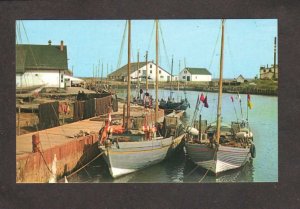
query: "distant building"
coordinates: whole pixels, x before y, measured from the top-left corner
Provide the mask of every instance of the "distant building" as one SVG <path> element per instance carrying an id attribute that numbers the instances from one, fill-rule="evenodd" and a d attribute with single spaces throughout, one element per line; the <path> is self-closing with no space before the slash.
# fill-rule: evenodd
<path id="1" fill-rule="evenodd" d="M 278 65 L 275 66 L 275 76 L 274 73 L 274 65 L 271 65 L 271 67 L 268 67 L 268 64 L 265 68 L 265 66 L 261 66 L 260 69 L 260 79 L 264 80 L 269 79 L 278 79 Z"/>
<path id="2" fill-rule="evenodd" d="M 185 67 L 179 74 L 179 80 L 182 81 L 203 81 L 208 82 L 212 80 L 212 76 L 210 72 L 205 68 L 195 68 Z"/>
<path id="3" fill-rule="evenodd" d="M 141 81 L 145 81 L 146 79 L 146 62 L 140 62 L 138 67 L 138 63 L 134 62 L 136 63 L 131 63 L 131 71 L 130 78 L 131 76 L 131 81 L 137 81 L 138 79 Z M 127 73 L 128 63 L 120 68 L 113 72 L 108 75 L 108 78 L 111 80 L 123 81 L 127 81 L 128 74 Z M 154 82 L 156 78 L 156 66 L 157 65 L 152 62 L 148 62 L 148 81 L 150 82 Z M 158 76 L 158 81 L 170 81 L 171 79 L 171 74 L 166 71 L 162 68 L 158 66 L 158 72 L 159 78 Z"/>
<path id="4" fill-rule="evenodd" d="M 17 87 L 31 86 L 36 85 L 45 85 L 46 87 L 50 87 L 65 88 L 65 80 L 64 76 L 67 75 L 72 76 L 72 72 L 68 68 L 67 50 L 67 46 L 64 46 L 63 41 L 61 41 L 60 45 L 52 45 L 50 40 L 47 45 L 39 45 L 17 44 L 16 47 L 16 83 Z"/>
<path id="5" fill-rule="evenodd" d="M 241 75 L 238 76 L 238 77 L 233 80 L 235 81 L 233 82 L 242 83 L 246 82 L 245 78 Z"/>

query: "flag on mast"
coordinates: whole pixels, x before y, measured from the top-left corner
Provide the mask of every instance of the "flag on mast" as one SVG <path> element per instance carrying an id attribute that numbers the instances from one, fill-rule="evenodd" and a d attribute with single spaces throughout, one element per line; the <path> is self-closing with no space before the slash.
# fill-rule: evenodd
<path id="1" fill-rule="evenodd" d="M 203 94 L 204 93 L 201 93 L 200 100 L 201 101 L 204 103 L 205 98 Z"/>
<path id="2" fill-rule="evenodd" d="M 203 102 L 204 103 L 204 107 L 208 108 L 209 106 L 207 100 L 207 96 L 205 96 L 205 98 Z"/>
<path id="3" fill-rule="evenodd" d="M 247 99 L 248 106 L 251 110 L 253 107 L 253 105 L 251 101 L 250 94 L 248 94 L 247 97 Z"/>

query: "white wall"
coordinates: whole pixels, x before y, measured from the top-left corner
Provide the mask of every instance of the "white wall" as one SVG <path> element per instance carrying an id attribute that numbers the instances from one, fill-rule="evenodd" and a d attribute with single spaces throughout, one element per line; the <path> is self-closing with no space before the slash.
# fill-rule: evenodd
<path id="1" fill-rule="evenodd" d="M 23 74 L 17 74 L 16 77 L 16 86 L 18 87 L 23 86 L 23 87 L 27 86 L 38 85 L 46 85 L 46 87 L 59 87 L 63 88 L 64 86 L 64 72 L 65 71 L 61 70 L 59 75 L 59 70 L 30 70 L 32 71 L 27 71 Z M 62 75 L 62 80 L 61 78 Z"/>
<path id="2" fill-rule="evenodd" d="M 151 82 L 155 82 L 156 76 L 156 65 L 152 63 L 148 63 L 148 77 L 149 75 L 151 79 L 147 81 Z M 158 72 L 159 78 L 158 76 L 158 81 L 170 81 L 171 79 L 171 75 L 162 69 L 163 68 L 158 67 L 159 73 Z M 146 65 L 139 69 L 139 76 L 146 76 Z M 131 74 L 131 78 L 136 78 L 138 75 L 138 71 L 136 71 Z M 131 79 L 132 81 L 136 81 L 138 79 Z M 146 80 L 141 78 L 140 78 L 140 80 Z"/>
<path id="3" fill-rule="evenodd" d="M 187 77 L 190 76 L 190 80 L 191 82 L 191 77 L 192 77 L 190 73 L 188 73 L 190 72 L 186 70 L 182 70 L 179 75 L 179 80 L 182 81 L 187 81 Z"/>
<path id="4" fill-rule="evenodd" d="M 180 72 L 179 76 L 179 80 L 182 81 L 187 81 L 188 76 L 190 77 L 190 81 L 210 81 L 212 80 L 212 76 L 210 75 L 202 75 L 198 74 L 198 75 L 193 74 L 193 75 L 188 71 L 184 69 Z"/>
<path id="5" fill-rule="evenodd" d="M 192 75 L 192 81 L 211 81 L 211 75 Z"/>

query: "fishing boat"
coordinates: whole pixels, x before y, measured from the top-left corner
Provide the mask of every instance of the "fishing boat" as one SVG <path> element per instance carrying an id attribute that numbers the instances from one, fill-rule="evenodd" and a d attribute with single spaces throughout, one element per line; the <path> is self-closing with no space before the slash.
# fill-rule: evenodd
<path id="1" fill-rule="evenodd" d="M 111 125 L 111 117 L 105 121 L 105 126 L 99 131 L 99 148 L 104 154 L 104 158 L 108 165 L 112 177 L 116 178 L 123 175 L 131 173 L 160 162 L 169 157 L 183 144 L 183 139 L 185 136 L 185 131 L 183 126 L 178 117 L 173 116 L 158 118 L 158 104 L 156 101 L 155 114 L 154 113 L 155 121 L 149 119 L 152 118 L 153 110 L 151 109 L 145 108 L 144 117 L 134 118 L 130 116 L 130 76 L 128 76 L 127 109 L 127 114 L 126 123 L 124 120 L 122 125 Z M 130 75 L 130 33 L 131 23 L 128 19 L 128 75 Z M 158 75 L 158 32 L 156 32 L 156 73 Z M 156 99 L 157 101 L 158 89 L 158 85 L 156 84 Z M 156 20 L 156 31 L 158 28 L 158 20 Z M 157 81 L 158 76 L 156 76 L 156 83 Z"/>
<path id="2" fill-rule="evenodd" d="M 199 166 L 204 168 L 216 174 L 225 171 L 238 168 L 246 164 L 250 159 L 255 157 L 255 147 L 253 141 L 253 135 L 245 122 L 233 122 L 229 125 L 221 123 L 222 93 L 223 67 L 224 33 L 224 24 L 225 20 L 222 20 L 221 54 L 220 59 L 220 66 L 219 89 L 218 97 L 217 118 L 217 122 L 207 126 L 207 122 L 201 120 L 201 116 L 200 114 L 198 125 L 188 128 L 187 131 L 189 134 L 188 140 L 185 144 L 187 153 L 192 161 Z M 199 106 L 199 98 L 197 104 Z"/>
<path id="3" fill-rule="evenodd" d="M 185 98 L 180 100 L 181 101 L 175 101 L 175 99 L 173 96 L 174 91 L 173 90 L 172 80 L 173 76 L 173 58 L 172 56 L 171 74 L 170 91 L 170 95 L 167 100 L 161 99 L 159 103 L 159 107 L 160 109 L 164 109 L 166 113 L 169 113 L 175 110 L 175 111 L 182 110 L 186 110 L 189 106 L 190 108 L 190 104 L 187 99 L 185 93 Z"/>

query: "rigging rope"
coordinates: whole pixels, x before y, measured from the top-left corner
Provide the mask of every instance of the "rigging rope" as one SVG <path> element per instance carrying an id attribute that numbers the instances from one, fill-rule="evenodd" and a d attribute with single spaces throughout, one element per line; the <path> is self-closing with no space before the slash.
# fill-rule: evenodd
<path id="1" fill-rule="evenodd" d="M 150 37 L 149 44 L 147 50 L 149 53 L 150 51 L 149 50 L 151 46 L 152 39 L 154 31 L 155 25 L 155 19 L 153 22 L 153 25 Z"/>
<path id="2" fill-rule="evenodd" d="M 163 44 L 163 46 L 166 58 L 167 64 L 169 69 L 171 69 L 169 59 L 168 53 L 167 52 L 165 43 L 162 30 L 161 25 L 160 23 L 159 25 L 159 31 L 160 31 Z"/>
<path id="3" fill-rule="evenodd" d="M 121 46 L 119 54 L 119 57 L 117 65 L 117 69 L 119 69 L 120 68 L 121 62 L 123 51 L 125 39 L 126 29 L 127 31 L 127 20 L 125 24 L 122 40 L 121 45 Z"/>

